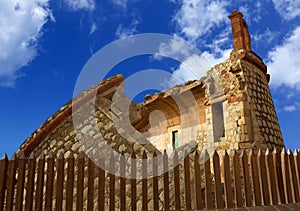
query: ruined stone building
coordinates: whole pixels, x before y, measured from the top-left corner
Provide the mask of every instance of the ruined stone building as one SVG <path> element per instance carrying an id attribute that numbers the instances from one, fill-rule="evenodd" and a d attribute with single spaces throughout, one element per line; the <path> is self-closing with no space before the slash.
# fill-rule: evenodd
<path id="1" fill-rule="evenodd" d="M 96 139 L 101 137 L 109 147 L 118 152 L 123 151 L 130 154 L 133 150 L 140 152 L 144 150 L 151 152 L 155 151 L 159 153 L 166 149 L 170 154 L 174 148 L 182 146 L 192 141 L 197 144 L 198 149 L 225 149 L 272 148 L 282 148 L 284 144 L 268 83 L 270 78 L 267 72 L 267 67 L 259 56 L 252 51 L 251 40 L 246 23 L 241 12 L 235 11 L 229 16 L 232 25 L 233 49 L 228 59 L 207 71 L 206 76 L 198 80 L 187 82 L 153 95 L 146 95 L 144 102 L 136 105 L 121 92 L 116 94 L 118 88 L 122 86 L 124 79 L 122 75 L 117 75 L 103 81 L 80 94 L 71 101 L 65 105 L 46 121 L 21 145 L 19 151 L 24 151 L 28 157 L 31 152 L 38 156 L 43 152 L 45 154 L 62 152 L 67 156 L 72 152 L 76 154 L 80 151 L 91 151 L 94 147 L 83 146 L 78 140 L 87 134 Z M 125 116 L 129 116 L 130 122 L 130 127 L 146 137 L 146 142 L 129 141 L 116 126 L 113 116 L 118 115 L 121 120 L 124 112 L 118 112 L 117 106 L 112 107 L 118 103 L 117 101 L 130 103 L 129 110 L 125 111 Z M 79 124 L 74 127 L 74 114 L 79 113 L 82 107 L 87 107 L 92 98 L 96 94 L 95 115 L 86 119 L 81 119 Z M 191 94 L 195 103 L 190 103 Z M 151 126 L 151 122 L 157 123 L 156 126 Z M 98 147 L 102 146 L 100 141 Z"/>
<path id="2" fill-rule="evenodd" d="M 44 154 L 49 157 L 51 153 L 67 158 L 71 155 L 77 158 L 81 151 L 88 155 L 103 155 L 108 159 L 111 151 L 118 153 L 124 152 L 125 157 L 130 157 L 133 151 L 141 158 L 144 151 L 149 155 L 155 152 L 159 155 L 165 150 L 171 155 L 176 148 L 190 151 L 195 149 L 213 151 L 263 148 L 278 149 L 285 147 L 268 83 L 270 78 L 267 72 L 267 68 L 261 58 L 252 51 L 251 40 L 246 23 L 241 12 L 235 11 L 229 16 L 232 25 L 233 49 L 228 59 L 207 71 L 206 76 L 196 80 L 177 85 L 169 89 L 153 95 L 147 94 L 143 103 L 136 104 L 123 93 L 124 79 L 123 75 L 117 75 L 100 82 L 81 93 L 65 105 L 43 123 L 19 148 L 17 155 L 24 151 L 26 157 L 33 155 L 37 158 Z M 141 195 L 137 195 L 137 202 L 139 207 L 142 201 Z M 174 191 L 170 191 L 170 198 L 174 204 Z M 84 188 L 84 200 L 87 201 L 87 188 Z M 163 198 L 160 194 L 160 208 L 163 206 Z M 130 192 L 126 193 L 126 200 L 130 201 Z M 88 167 L 84 168 L 84 174 L 88 175 Z M 105 180 L 109 180 L 108 173 Z M 163 186 L 159 186 L 160 193 Z M 110 202 L 105 201 L 106 205 Z M 183 179 L 183 175 L 179 176 Z"/>

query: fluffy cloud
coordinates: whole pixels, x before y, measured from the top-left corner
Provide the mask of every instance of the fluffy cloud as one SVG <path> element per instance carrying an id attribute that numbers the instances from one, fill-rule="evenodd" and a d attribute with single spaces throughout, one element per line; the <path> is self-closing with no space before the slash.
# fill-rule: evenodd
<path id="1" fill-rule="evenodd" d="M 122 9 L 126 9 L 127 7 L 127 0 L 112 0 L 113 3 L 118 6 L 122 8 Z"/>
<path id="2" fill-rule="evenodd" d="M 269 71 L 271 75 L 271 80 L 270 82 L 272 86 L 277 87 L 283 85 L 300 90 L 300 59 L 299 61 L 300 55 L 300 25 L 291 33 L 291 35 L 286 38 L 282 44 L 277 46 L 273 50 L 268 53 L 268 60 L 267 64 L 269 68 Z"/>
<path id="3" fill-rule="evenodd" d="M 297 109 L 295 105 L 291 105 L 289 106 L 285 106 L 283 109 L 284 111 L 291 112 L 295 111 Z"/>
<path id="4" fill-rule="evenodd" d="M 284 19 L 289 20 L 290 20 L 296 17 L 300 16 L 300 1 L 298 0 L 272 0 L 275 8 L 276 10 Z"/>
<path id="5" fill-rule="evenodd" d="M 228 1 L 220 0 L 204 0 L 206 1 L 200 0 L 178 0 L 174 2 L 181 2 L 181 8 L 174 17 L 174 21 L 177 23 L 182 34 L 189 39 L 194 40 L 209 32 L 212 28 L 221 24 L 222 22 L 227 21 L 227 16 L 229 13 L 226 8 L 229 3 Z"/>
<path id="6" fill-rule="evenodd" d="M 94 0 L 65 0 L 65 2 L 70 10 L 76 11 L 79 10 L 86 10 L 93 11 L 95 8 L 95 4 Z"/>
<path id="7" fill-rule="evenodd" d="M 123 24 L 119 24 L 115 33 L 116 36 L 121 39 L 126 37 L 134 35 L 136 32 L 137 34 L 137 26 L 139 23 L 140 22 L 136 19 L 133 19 L 133 20 L 130 25 L 129 27 L 124 27 Z"/>
<path id="8" fill-rule="evenodd" d="M 160 45 L 159 52 L 153 56 L 155 59 L 159 59 L 163 56 L 175 59 L 182 62 L 179 67 L 173 71 L 171 78 L 167 81 L 165 81 L 166 85 L 166 88 L 191 80 L 199 80 L 201 77 L 206 76 L 206 72 L 213 66 L 224 61 L 224 60 L 228 59 L 232 49 L 220 50 L 219 44 L 224 42 L 220 40 L 216 40 L 215 44 L 211 47 L 215 52 L 211 53 L 207 51 L 201 52 L 199 51 L 192 45 L 175 35 L 174 34 L 174 38 L 168 43 L 164 43 Z M 216 52 L 221 51 L 221 54 Z"/>
<path id="9" fill-rule="evenodd" d="M 41 35 L 43 26 L 50 18 L 54 19 L 48 5 L 48 0 L 38 0 L 24 1 L 11 0 L 7 1 L 0 1 L 0 73 L 0 86 L 14 86 L 16 78 L 23 74 L 17 71 L 22 67 L 25 66 L 33 60 L 37 54 L 37 40 Z"/>

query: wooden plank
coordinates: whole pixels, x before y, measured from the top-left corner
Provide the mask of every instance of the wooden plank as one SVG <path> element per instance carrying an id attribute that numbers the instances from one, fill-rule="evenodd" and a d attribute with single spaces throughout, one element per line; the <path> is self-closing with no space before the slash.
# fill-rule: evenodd
<path id="1" fill-rule="evenodd" d="M 275 172 L 274 164 L 273 162 L 273 158 L 272 154 L 269 149 L 267 149 L 265 157 L 266 161 L 266 175 L 269 186 L 270 203 L 273 205 L 277 205 L 278 203 L 278 184 L 277 175 Z"/>
<path id="2" fill-rule="evenodd" d="M 163 156 L 163 168 L 164 176 L 163 174 L 164 184 L 164 210 L 170 210 L 170 205 L 169 188 L 169 173 L 168 160 L 168 156 L 166 152 L 166 150 L 165 149 Z"/>
<path id="3" fill-rule="evenodd" d="M 66 196 L 66 211 L 72 211 L 73 209 L 73 198 L 74 192 L 73 194 L 74 188 L 74 165 L 75 163 L 73 153 L 69 153 L 71 154 L 67 157 L 67 179 Z"/>
<path id="4" fill-rule="evenodd" d="M 98 204 L 99 202 L 98 209 L 100 211 L 104 211 L 105 209 L 105 173 L 104 169 L 103 169 L 105 165 L 105 161 L 103 157 L 100 155 L 99 161 L 98 176 L 99 180 L 98 185 Z"/>
<path id="5" fill-rule="evenodd" d="M 300 167 L 299 165 L 298 167 L 298 162 L 297 158 L 298 154 L 297 150 L 295 150 L 294 155 L 295 172 L 295 175 L 297 182 L 298 191 L 300 192 L 300 180 L 298 172 L 300 171 L 299 167 Z M 300 198 L 298 194 L 298 198 L 300 201 L 299 197 Z"/>
<path id="6" fill-rule="evenodd" d="M 192 209 L 191 204 L 191 188 L 190 179 L 191 181 L 190 174 L 190 159 L 189 154 L 185 154 L 184 163 L 184 173 L 185 189 L 185 200 L 186 210 L 190 210 Z"/>
<path id="7" fill-rule="evenodd" d="M 115 173 L 115 160 L 113 152 L 111 152 L 111 155 L 109 159 L 110 168 L 109 177 L 110 181 L 109 186 L 109 210 L 111 211 L 115 210 Z"/>
<path id="8" fill-rule="evenodd" d="M 214 173 L 215 185 L 214 183 L 216 207 L 218 209 L 223 209 L 224 207 L 223 193 L 222 189 L 221 178 L 220 161 L 219 156 L 216 150 L 213 155 L 213 165 Z"/>
<path id="9" fill-rule="evenodd" d="M 56 211 L 60 211 L 62 210 L 63 192 L 64 186 L 63 188 L 64 182 L 64 156 L 61 152 L 58 156 L 57 161 L 57 166 L 56 171 L 57 175 L 56 180 L 56 194 L 55 198 L 56 204 Z"/>
<path id="10" fill-rule="evenodd" d="M 246 206 L 248 207 L 252 206 L 251 190 L 250 186 L 249 171 L 248 158 L 245 150 L 242 150 L 242 152 L 240 156 L 242 163 L 243 174 L 244 182 L 245 198 L 246 202 Z"/>
<path id="11" fill-rule="evenodd" d="M 137 209 L 137 195 L 136 178 L 136 167 L 137 165 L 136 160 L 136 156 L 134 151 L 132 151 L 131 160 L 131 209 L 132 211 L 136 211 Z"/>
<path id="12" fill-rule="evenodd" d="M 258 166 L 259 174 L 259 180 L 261 189 L 261 193 L 263 201 L 263 203 L 265 206 L 270 205 L 270 198 L 269 189 L 269 185 L 267 177 L 266 164 L 266 159 L 265 155 L 260 148 L 257 155 Z"/>
<path id="13" fill-rule="evenodd" d="M 38 211 L 43 209 L 43 199 L 44 181 L 44 176 L 45 162 L 45 158 L 43 153 L 42 152 L 38 160 L 37 181 L 36 189 L 35 204 L 35 210 Z"/>
<path id="14" fill-rule="evenodd" d="M 261 190 L 259 180 L 259 174 L 258 169 L 257 156 L 251 148 L 251 150 L 249 154 L 251 166 L 252 179 L 253 185 L 254 204 L 256 206 L 261 206 Z"/>
<path id="15" fill-rule="evenodd" d="M 195 187 L 196 205 L 196 209 L 198 210 L 203 209 L 202 198 L 202 193 L 201 180 L 200 163 L 200 159 L 198 150 L 196 150 L 194 158 L 194 177 Z"/>
<path id="16" fill-rule="evenodd" d="M 0 211 L 3 211 L 5 202 L 5 193 L 7 181 L 8 162 L 8 158 L 6 152 L 0 161 Z"/>
<path id="17" fill-rule="evenodd" d="M 78 168 L 77 177 L 77 194 L 76 207 L 76 211 L 82 211 L 83 209 L 83 199 L 84 181 L 84 172 L 85 160 L 85 156 L 83 152 L 82 152 L 78 155 L 77 162 L 77 170 Z"/>
<path id="18" fill-rule="evenodd" d="M 235 198 L 236 206 L 238 207 L 242 207 L 243 205 L 242 191 L 241 180 L 241 168 L 239 156 L 237 153 L 237 152 L 235 149 L 232 159 L 233 166 L 234 184 L 234 188 Z"/>
<path id="19" fill-rule="evenodd" d="M 294 160 L 294 156 L 291 150 L 290 149 L 288 153 L 289 159 L 290 170 L 291 184 L 292 190 L 293 202 L 295 203 L 299 202 L 299 193 L 297 177 L 295 164 Z"/>
<path id="20" fill-rule="evenodd" d="M 46 186 L 45 203 L 45 210 L 48 211 L 52 211 L 53 192 L 53 188 L 54 172 L 54 157 L 52 153 L 50 153 L 47 159 L 47 177 Z"/>
<path id="21" fill-rule="evenodd" d="M 124 152 L 122 152 L 120 158 L 120 210 L 126 210 L 126 180 L 125 164 L 126 166 L 125 161 Z"/>
<path id="22" fill-rule="evenodd" d="M 87 206 L 87 210 L 89 211 L 93 211 L 94 209 L 94 182 L 95 176 L 94 172 L 95 168 L 93 161 L 89 158 L 88 161 L 88 185 Z"/>
<path id="23" fill-rule="evenodd" d="M 148 194 L 147 190 L 148 192 L 147 181 L 147 155 L 144 149 L 142 157 L 142 210 L 148 210 Z"/>
<path id="24" fill-rule="evenodd" d="M 300 192 L 300 151 L 298 150 L 299 151 L 295 150 L 297 151 L 297 155 L 295 159 L 297 160 L 296 164 L 297 162 L 298 171 L 297 172 L 299 180 L 298 181 L 298 187 Z"/>
<path id="25" fill-rule="evenodd" d="M 209 155 L 207 151 L 207 149 L 204 153 L 203 160 L 204 165 L 205 181 L 205 203 L 206 209 L 213 209 L 213 203 L 212 188 L 211 190 L 212 185 L 211 176 L 210 159 Z"/>
<path id="26" fill-rule="evenodd" d="M 23 151 L 19 157 L 18 162 L 18 170 L 17 187 L 17 192 L 15 206 L 15 210 L 18 211 L 23 209 L 23 201 L 24 189 L 25 173 L 26 161 L 25 154 Z"/>
<path id="27" fill-rule="evenodd" d="M 226 204 L 226 208 L 233 208 L 233 204 L 232 185 L 230 171 L 230 161 L 229 156 L 226 150 L 225 153 L 223 157 L 223 167 L 224 181 L 225 199 Z"/>
<path id="28" fill-rule="evenodd" d="M 28 169 L 27 182 L 26 193 L 25 210 L 32 210 L 33 206 L 33 197 L 35 181 L 35 174 L 36 158 L 35 158 L 33 153 L 32 153 L 29 159 Z"/>
<path id="29" fill-rule="evenodd" d="M 278 197 L 279 201 L 281 204 L 285 204 L 286 203 L 285 196 L 283 180 L 282 171 L 281 157 L 279 152 L 278 152 L 276 148 L 275 148 L 273 152 L 273 156 L 274 170 L 276 177 L 275 179 L 278 183 Z"/>
<path id="30" fill-rule="evenodd" d="M 292 197 L 291 183 L 290 174 L 290 168 L 288 155 L 286 149 L 283 149 L 281 154 L 282 170 L 283 180 L 285 196 L 286 197 L 285 199 L 287 203 L 291 203 L 293 202 Z"/>
<path id="31" fill-rule="evenodd" d="M 6 205 L 6 211 L 11 211 L 13 210 L 14 200 L 14 191 L 16 180 L 15 176 L 16 174 L 17 161 L 16 154 L 14 154 L 9 162 L 8 175 L 7 188 Z"/>
<path id="32" fill-rule="evenodd" d="M 179 163 L 178 154 L 176 150 L 175 150 L 173 159 L 174 173 L 174 185 L 175 201 L 175 210 L 181 210 L 180 195 L 181 195 L 180 188 L 180 184 L 179 167 Z"/>
<path id="33" fill-rule="evenodd" d="M 158 172 L 157 159 L 157 155 L 155 151 L 154 150 L 153 157 L 153 164 L 152 162 L 153 166 L 153 209 L 155 210 L 159 210 L 159 200 L 158 183 Z"/>

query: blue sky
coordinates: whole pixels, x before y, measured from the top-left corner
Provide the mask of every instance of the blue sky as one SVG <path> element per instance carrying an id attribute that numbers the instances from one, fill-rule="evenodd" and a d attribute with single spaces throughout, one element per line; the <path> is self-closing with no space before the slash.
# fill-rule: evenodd
<path id="1" fill-rule="evenodd" d="M 271 75 L 271 90 L 285 142 L 288 148 L 299 148 L 300 94 L 300 0 L 275 0 L 255 1 L 245 0 L 233 1 L 219 0 L 215 1 L 209 0 L 103 0 L 0 0 L 0 7 L 0 154 L 7 152 L 11 155 L 27 137 L 58 109 L 72 98 L 75 84 L 78 76 L 82 68 L 92 55 L 104 46 L 117 39 L 140 33 L 164 33 L 176 37 L 180 37 L 197 47 L 212 66 L 228 58 L 232 47 L 230 23 L 228 17 L 234 8 L 243 12 L 252 36 L 252 47 L 255 52 L 260 55 L 268 66 L 268 70 Z M 146 58 L 135 58 L 130 63 L 126 61 L 114 68 L 113 73 L 121 73 L 128 76 L 142 68 L 157 67 L 169 68 L 171 72 L 175 70 L 180 70 L 180 65 L 170 61 L 159 62 Z M 181 77 L 188 79 L 182 71 Z M 176 51 L 176 44 L 170 50 Z"/>

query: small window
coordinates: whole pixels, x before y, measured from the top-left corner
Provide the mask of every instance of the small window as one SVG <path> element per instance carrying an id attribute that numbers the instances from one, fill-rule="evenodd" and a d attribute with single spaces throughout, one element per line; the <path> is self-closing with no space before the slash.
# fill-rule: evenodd
<path id="1" fill-rule="evenodd" d="M 173 149 L 179 148 L 178 147 L 178 130 L 174 131 L 172 133 L 172 143 Z"/>

